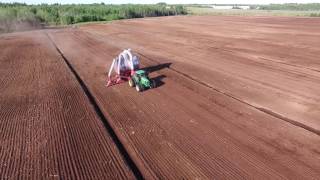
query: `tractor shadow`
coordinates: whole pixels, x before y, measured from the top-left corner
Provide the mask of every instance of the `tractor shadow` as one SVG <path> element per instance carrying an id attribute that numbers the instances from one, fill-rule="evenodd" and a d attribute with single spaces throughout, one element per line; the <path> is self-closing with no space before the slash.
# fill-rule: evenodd
<path id="1" fill-rule="evenodd" d="M 145 70 L 146 72 L 150 73 L 161 70 L 162 69 L 166 68 L 170 68 L 170 67 L 172 63 L 162 63 L 164 64 L 160 64 L 153 66 L 152 66 L 141 68 L 141 70 Z"/>
<path id="2" fill-rule="evenodd" d="M 157 88 L 165 84 L 162 80 L 163 79 L 167 77 L 164 75 L 160 75 L 152 78 L 150 79 L 155 82 L 156 86 L 155 88 Z"/>
<path id="3" fill-rule="evenodd" d="M 153 66 L 152 66 L 141 68 L 141 69 L 146 71 L 149 74 L 153 72 L 159 71 L 165 68 L 169 68 L 170 67 L 172 63 L 162 63 L 164 64 L 160 64 Z M 149 78 L 154 81 L 155 81 L 156 87 L 157 88 L 165 84 L 162 80 L 168 76 L 162 75 L 160 75 L 155 77 Z"/>

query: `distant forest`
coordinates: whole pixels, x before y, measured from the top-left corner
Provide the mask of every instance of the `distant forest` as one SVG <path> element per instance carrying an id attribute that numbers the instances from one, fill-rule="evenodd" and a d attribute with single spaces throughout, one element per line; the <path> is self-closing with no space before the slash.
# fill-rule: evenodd
<path id="1" fill-rule="evenodd" d="M 123 5 L 95 4 L 86 4 L 78 5 L 74 4 L 68 5 L 54 4 L 50 5 L 46 4 L 36 5 L 30 5 L 18 3 L 0 3 L 0 29 L 2 26 L 2 31 L 10 31 L 10 26 L 13 26 L 22 22 L 27 22 L 32 24 L 53 25 L 66 25 L 84 22 L 99 21 L 106 21 L 122 19 L 139 18 L 148 17 L 163 16 L 182 15 L 188 13 L 182 5 L 168 5 L 164 3 L 161 3 L 153 5 L 135 5 L 129 4 Z"/>
<path id="2" fill-rule="evenodd" d="M 137 18 L 161 16 L 183 15 L 188 13 L 187 11 L 187 7 L 211 8 L 213 6 L 209 4 L 204 5 L 200 4 L 170 5 L 164 3 L 160 3 L 152 5 L 142 5 L 130 4 L 116 5 L 100 3 L 102 4 L 71 4 L 67 5 L 55 4 L 28 5 L 23 3 L 0 3 L 0 33 L 14 31 L 20 29 L 26 29 L 26 27 L 34 28 L 46 26 L 50 25 L 54 26 L 61 25 L 66 25 L 96 21 L 109 21 L 113 20 Z M 320 17 L 320 3 L 301 4 L 293 3 L 286 4 L 255 5 L 250 5 L 250 9 L 263 10 L 304 11 L 310 11 L 310 16 Z M 244 4 L 234 4 L 232 5 L 239 6 Z M 215 5 L 221 5 L 220 3 Z M 229 3 L 224 5 L 230 5 Z"/>

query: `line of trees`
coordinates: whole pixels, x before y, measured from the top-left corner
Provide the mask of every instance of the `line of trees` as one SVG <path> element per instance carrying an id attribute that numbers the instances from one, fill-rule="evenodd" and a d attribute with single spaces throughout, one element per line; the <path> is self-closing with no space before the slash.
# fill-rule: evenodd
<path id="1" fill-rule="evenodd" d="M 311 12 L 310 17 L 320 17 L 320 12 L 318 13 L 312 13 Z"/>
<path id="2" fill-rule="evenodd" d="M 21 22 L 40 23 L 46 25 L 66 25 L 78 23 L 82 22 L 99 21 L 108 21 L 112 20 L 136 18 L 148 17 L 163 16 L 182 15 L 187 13 L 186 9 L 180 5 L 168 5 L 164 3 L 160 3 L 155 5 L 134 5 L 130 4 L 120 5 L 107 5 L 102 3 L 100 4 L 82 4 L 78 5 L 74 4 L 68 5 L 54 4 L 50 5 L 46 4 L 36 5 L 29 5 L 21 3 L 0 3 L 0 29 L 6 26 L 10 29 L 10 22 L 12 24 Z"/>
<path id="3" fill-rule="evenodd" d="M 260 9 L 265 10 L 289 10 L 306 11 L 319 11 L 320 9 L 320 3 L 309 3 L 305 4 L 293 3 L 287 3 L 283 4 L 277 4 L 263 5 L 259 5 Z"/>

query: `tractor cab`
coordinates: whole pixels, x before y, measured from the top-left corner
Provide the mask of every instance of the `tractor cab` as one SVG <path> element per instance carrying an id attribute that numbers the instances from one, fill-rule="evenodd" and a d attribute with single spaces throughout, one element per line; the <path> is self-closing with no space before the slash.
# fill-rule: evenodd
<path id="1" fill-rule="evenodd" d="M 145 89 L 154 88 L 156 86 L 155 81 L 151 80 L 148 76 L 148 73 L 146 71 L 142 70 L 137 70 L 132 76 L 130 80 L 129 81 L 129 85 L 130 87 L 134 87 L 135 86 L 137 91 L 139 92 L 145 90 Z"/>
<path id="2" fill-rule="evenodd" d="M 148 76 L 146 71 L 142 70 L 139 70 L 135 71 L 136 76 L 139 78 L 146 78 Z"/>

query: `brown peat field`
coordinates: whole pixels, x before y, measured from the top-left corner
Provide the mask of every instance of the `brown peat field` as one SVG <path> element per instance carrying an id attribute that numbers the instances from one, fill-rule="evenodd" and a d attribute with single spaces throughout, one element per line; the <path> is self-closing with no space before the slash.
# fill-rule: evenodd
<path id="1" fill-rule="evenodd" d="M 0 37 L 0 179 L 177 179 L 318 179 L 320 175 L 320 19 L 314 18 L 247 16 L 178 16 L 115 21 L 107 24 L 89 24 L 74 28 L 43 30 L 5 34 Z M 158 87 L 138 93 L 126 83 L 106 88 L 106 72 L 112 61 L 124 48 L 131 48 L 140 58 L 142 66 L 151 72 L 150 76 L 157 81 Z"/>

